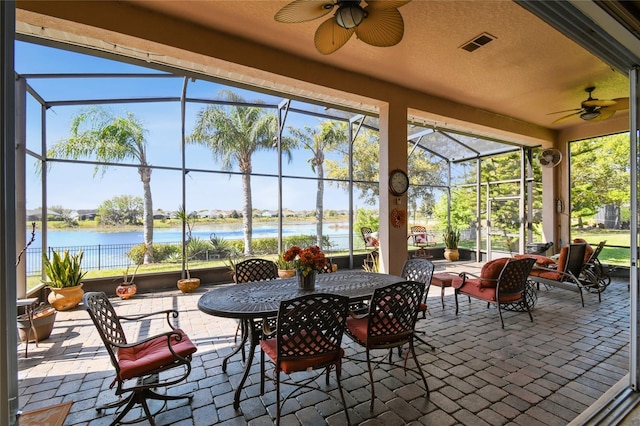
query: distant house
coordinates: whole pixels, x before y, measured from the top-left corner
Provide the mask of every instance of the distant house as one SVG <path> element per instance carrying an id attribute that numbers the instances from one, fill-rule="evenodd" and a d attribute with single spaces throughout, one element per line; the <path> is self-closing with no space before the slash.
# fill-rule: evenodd
<path id="1" fill-rule="evenodd" d="M 153 213 L 153 217 L 154 221 L 156 219 L 163 220 L 168 218 L 169 216 L 162 210 L 158 209 Z"/>
<path id="2" fill-rule="evenodd" d="M 77 210 L 77 219 L 80 220 L 95 220 L 95 219 L 97 215 L 97 210 L 93 209 L 84 209 L 82 210 Z"/>
<path id="3" fill-rule="evenodd" d="M 33 210 L 28 210 L 26 211 L 26 215 L 27 221 L 41 221 L 42 219 L 42 210 L 40 209 L 31 209 Z"/>

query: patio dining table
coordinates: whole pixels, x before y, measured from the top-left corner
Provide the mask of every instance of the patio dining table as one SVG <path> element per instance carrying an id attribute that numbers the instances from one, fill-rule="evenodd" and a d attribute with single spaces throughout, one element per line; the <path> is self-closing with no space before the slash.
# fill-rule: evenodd
<path id="1" fill-rule="evenodd" d="M 329 293 L 347 296 L 352 303 L 368 300 L 376 289 L 391 284 L 405 280 L 399 276 L 361 271 L 341 271 L 334 273 L 317 274 L 315 289 L 310 291 L 298 289 L 296 278 L 281 279 L 220 286 L 210 290 L 199 298 L 198 308 L 205 313 L 218 317 L 233 318 L 243 321 L 247 329 L 250 347 L 242 378 L 235 392 L 234 399 L 234 408 L 238 410 L 240 401 L 240 394 L 247 378 L 253 361 L 255 349 L 259 343 L 261 336 L 260 324 L 263 319 L 276 316 L 281 301 L 312 293 Z M 229 357 L 237 353 L 246 342 L 247 336 L 239 346 L 223 360 L 223 371 L 226 371 L 226 364 Z"/>

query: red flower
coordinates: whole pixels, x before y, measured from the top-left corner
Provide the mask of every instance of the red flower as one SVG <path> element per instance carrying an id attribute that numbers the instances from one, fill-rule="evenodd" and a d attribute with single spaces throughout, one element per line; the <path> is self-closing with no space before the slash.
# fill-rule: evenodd
<path id="1" fill-rule="evenodd" d="M 283 258 L 288 261 L 293 261 L 296 269 L 302 272 L 305 276 L 313 270 L 319 270 L 326 266 L 326 258 L 324 254 L 318 246 L 311 246 L 305 249 L 302 249 L 297 246 L 293 246 L 284 253 Z"/>

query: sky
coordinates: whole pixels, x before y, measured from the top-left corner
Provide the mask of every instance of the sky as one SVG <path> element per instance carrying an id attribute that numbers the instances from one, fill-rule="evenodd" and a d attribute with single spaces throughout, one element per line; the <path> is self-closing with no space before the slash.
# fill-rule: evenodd
<path id="1" fill-rule="evenodd" d="M 24 42 L 17 41 L 15 52 L 16 73 L 27 76 L 27 84 L 47 102 L 153 97 L 180 97 L 184 78 L 66 78 L 62 79 L 38 78 L 33 74 L 74 73 L 160 73 L 154 70 L 100 58 Z M 53 162 L 47 169 L 47 205 L 73 209 L 94 209 L 105 200 L 124 195 L 142 196 L 143 190 L 136 167 L 113 167 L 96 171 L 93 165 L 74 165 Z M 178 102 L 111 104 L 104 107 L 119 115 L 130 111 L 142 122 L 147 132 L 149 162 L 155 166 L 181 168 L 181 130 L 179 101 Z M 215 174 L 192 171 L 187 176 L 185 187 L 188 211 L 211 210 L 240 210 L 243 202 L 240 176 L 225 173 Z M 182 189 L 179 171 L 157 169 L 152 172 L 151 184 L 154 210 L 174 211 L 182 205 Z M 69 137 L 71 118 L 86 107 L 80 106 L 52 105 L 46 112 L 46 147 Z M 312 180 L 286 179 L 283 183 L 283 208 L 295 210 L 310 210 L 315 208 L 316 182 Z M 252 201 L 254 209 L 275 210 L 278 206 L 277 178 L 254 176 L 252 180 Z M 27 96 L 27 149 L 37 154 L 42 152 L 41 139 L 42 129 L 40 104 L 31 96 Z M 27 210 L 42 207 L 41 177 L 34 158 L 27 156 Z M 200 146 L 186 145 L 185 166 L 190 169 L 221 169 L 209 150 Z M 209 99 L 215 99 L 220 91 L 229 88 L 218 84 L 197 80 L 187 82 L 187 97 Z M 296 151 L 292 163 L 283 162 L 283 174 L 306 177 L 315 177 L 308 161 L 309 152 Z M 277 154 L 275 150 L 255 153 L 253 159 L 253 173 L 277 175 Z M 333 185 L 325 184 L 324 209 L 348 209 L 347 193 Z M 286 125 L 316 127 L 321 121 L 316 117 L 289 112 Z M 279 104 L 283 98 L 232 88 L 249 102 L 261 101 L 267 104 Z M 188 102 L 186 110 L 186 132 L 188 135 L 195 122 L 197 114 L 206 104 Z M 293 108 L 322 110 L 322 108 L 292 101 Z M 339 160 L 341 156 L 329 153 L 327 159 Z M 356 208 L 363 205 L 356 198 Z"/>

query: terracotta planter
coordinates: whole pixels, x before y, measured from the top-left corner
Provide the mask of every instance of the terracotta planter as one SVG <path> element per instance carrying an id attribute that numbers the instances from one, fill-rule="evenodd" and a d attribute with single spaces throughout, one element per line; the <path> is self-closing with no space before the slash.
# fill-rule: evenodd
<path id="1" fill-rule="evenodd" d="M 296 271 L 293 269 L 278 269 L 278 274 L 280 278 L 290 278 L 296 275 Z"/>
<path id="2" fill-rule="evenodd" d="M 184 293 L 190 293 L 196 290 L 200 285 L 200 279 L 198 278 L 187 278 L 185 279 L 181 279 L 177 281 L 177 286 L 183 294 Z"/>
<path id="3" fill-rule="evenodd" d="M 458 249 L 445 249 L 444 252 L 444 258 L 449 261 L 457 261 L 459 258 L 459 253 Z"/>
<path id="4" fill-rule="evenodd" d="M 78 286 L 60 288 L 48 287 L 50 291 L 48 298 L 49 304 L 59 311 L 63 311 L 73 309 L 81 302 L 84 294 L 83 285 L 81 282 Z"/>
<path id="5" fill-rule="evenodd" d="M 124 283 L 119 285 L 116 289 L 116 295 L 117 295 L 123 300 L 129 299 L 131 297 L 136 294 L 137 290 L 137 287 L 135 283 L 125 284 Z"/>
<path id="6" fill-rule="evenodd" d="M 27 335 L 29 335 L 29 342 L 35 342 L 37 336 L 37 341 L 42 341 L 48 339 L 53 329 L 56 316 L 56 311 L 45 310 L 40 312 L 36 311 L 34 314 L 33 323 L 35 334 L 33 329 L 29 331 L 30 323 L 26 315 L 19 316 L 17 320 L 17 326 L 20 340 L 23 342 L 27 342 Z"/>

